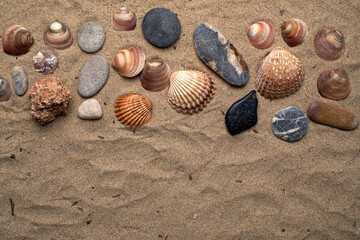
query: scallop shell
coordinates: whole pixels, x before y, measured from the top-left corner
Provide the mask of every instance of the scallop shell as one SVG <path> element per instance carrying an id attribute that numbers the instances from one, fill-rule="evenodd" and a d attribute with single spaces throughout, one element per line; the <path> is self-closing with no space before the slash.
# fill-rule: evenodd
<path id="1" fill-rule="evenodd" d="M 145 56 L 144 52 L 142 48 L 137 46 L 127 46 L 129 47 L 122 48 L 115 56 L 112 63 L 113 66 L 120 75 L 126 77 L 133 77 L 137 75 L 141 72 L 144 67 L 145 63 Z"/>
<path id="2" fill-rule="evenodd" d="M 343 35 L 340 31 L 336 30 L 331 30 L 324 28 L 316 35 L 314 42 L 315 51 L 320 58 L 327 60 L 335 60 L 341 57 L 345 49 L 345 40 Z"/>
<path id="3" fill-rule="evenodd" d="M 287 45 L 291 47 L 297 46 L 305 41 L 308 35 L 308 29 L 306 23 L 301 20 L 297 19 L 293 19 L 287 21 L 282 24 L 281 29 L 282 36 Z"/>
<path id="4" fill-rule="evenodd" d="M 114 30 L 119 31 L 130 31 L 135 29 L 136 25 L 136 21 L 137 19 L 135 14 L 133 11 L 129 10 L 126 8 L 119 8 L 118 10 L 113 12 L 111 20 L 112 25 Z"/>
<path id="5" fill-rule="evenodd" d="M 7 54 L 16 56 L 24 54 L 28 52 L 29 52 L 30 47 L 34 44 L 34 40 L 30 33 L 27 29 L 20 25 L 12 25 L 4 29 L 2 37 L 3 51 Z"/>
<path id="6" fill-rule="evenodd" d="M 274 26 L 273 24 L 267 21 L 258 21 L 250 26 L 247 30 L 247 34 L 250 42 L 253 46 L 259 49 L 264 49 L 268 48 L 273 44 L 274 40 L 275 33 Z"/>
<path id="7" fill-rule="evenodd" d="M 132 93 L 134 94 L 129 94 L 119 97 L 116 101 L 114 106 L 115 108 L 115 113 L 117 118 L 123 125 L 128 126 L 134 130 L 138 127 L 140 127 L 144 124 L 150 121 L 152 115 L 151 111 L 152 107 L 152 103 L 149 99 L 138 94 Z"/>
<path id="8" fill-rule="evenodd" d="M 334 100 L 340 100 L 345 98 L 349 95 L 351 88 L 347 73 L 346 72 L 343 68 L 339 68 L 337 69 L 329 69 L 322 73 L 318 79 L 317 84 L 319 93 L 324 97 Z"/>
<path id="9" fill-rule="evenodd" d="M 161 59 L 157 57 L 155 57 L 145 62 L 145 66 L 140 76 L 141 83 L 144 88 L 149 91 L 158 92 L 156 91 L 161 91 L 168 87 L 169 85 L 170 73 L 171 75 L 170 67 Z"/>
<path id="10" fill-rule="evenodd" d="M 45 44 L 50 46 L 56 49 L 64 49 L 68 48 L 72 45 L 73 41 L 72 35 L 71 34 L 70 29 L 63 24 L 59 22 L 53 22 L 49 27 L 44 33 L 43 38 Z"/>
<path id="11" fill-rule="evenodd" d="M 200 71 L 194 70 L 185 70 L 183 71 L 177 71 L 171 74 L 170 79 L 170 85 L 167 98 L 169 103 L 176 111 L 181 112 L 185 114 L 191 114 L 200 112 L 210 101 L 213 97 L 215 93 L 215 82 L 213 81 L 211 76 L 206 73 Z"/>
<path id="12" fill-rule="evenodd" d="M 261 65 L 257 73 L 255 86 L 257 90 L 260 94 L 266 98 L 274 99 L 281 98 L 288 96 L 296 92 L 300 87 L 304 79 L 304 70 L 299 59 L 286 50 L 280 47 L 276 47 L 266 56 Z"/>
<path id="13" fill-rule="evenodd" d="M 8 82 L 2 79 L 0 79 L 0 102 L 4 102 L 9 100 L 11 96 L 11 90 L 10 86 Z"/>

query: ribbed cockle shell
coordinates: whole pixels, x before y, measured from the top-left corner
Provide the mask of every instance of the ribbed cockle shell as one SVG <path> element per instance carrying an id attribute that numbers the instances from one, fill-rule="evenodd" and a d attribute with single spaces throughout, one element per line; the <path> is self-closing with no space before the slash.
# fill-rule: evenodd
<path id="1" fill-rule="evenodd" d="M 118 10 L 113 12 L 111 20 L 112 25 L 114 30 L 121 31 L 130 31 L 135 29 L 136 25 L 136 16 L 134 12 L 126 8 L 119 8 Z"/>
<path id="2" fill-rule="evenodd" d="M 145 56 L 144 52 L 142 48 L 137 46 L 129 46 L 123 48 L 118 52 L 117 53 L 114 58 L 112 64 L 115 69 L 121 76 L 128 77 L 133 77 L 137 75 L 141 72 L 144 67 L 145 63 Z"/>
<path id="3" fill-rule="evenodd" d="M 306 23 L 301 20 L 297 19 L 294 19 L 287 21 L 282 24 L 281 29 L 282 36 L 285 42 L 291 47 L 297 46 L 305 41 L 308 35 L 308 29 Z"/>
<path id="4" fill-rule="evenodd" d="M 17 56 L 20 55 L 27 53 L 34 42 L 34 40 L 30 33 L 27 29 L 20 25 L 12 25 L 4 29 L 3 33 L 2 38 L 3 49 L 6 54 Z"/>
<path id="5" fill-rule="evenodd" d="M 115 113 L 117 118 L 123 125 L 128 126 L 134 130 L 138 127 L 140 127 L 144 124 L 150 121 L 152 115 L 151 111 L 152 107 L 152 103 L 149 99 L 138 94 L 132 93 L 134 94 L 129 94 L 119 97 L 116 101 L 114 106 L 115 108 Z"/>
<path id="6" fill-rule="evenodd" d="M 170 67 L 161 59 L 157 57 L 155 57 L 145 62 L 145 66 L 140 76 L 141 83 L 144 88 L 149 91 L 158 92 L 156 91 L 161 91 L 168 87 L 169 85 L 170 73 L 171 75 Z"/>
<path id="7" fill-rule="evenodd" d="M 250 26 L 247 30 L 247 34 L 250 42 L 253 46 L 259 49 L 264 49 L 268 48 L 273 44 L 274 40 L 275 33 L 274 26 L 273 24 L 267 21 L 258 21 Z"/>
<path id="8" fill-rule="evenodd" d="M 266 98 L 274 99 L 281 98 L 291 95 L 299 89 L 304 79 L 304 70 L 299 59 L 286 50 L 280 47 L 277 47 L 269 53 L 265 58 L 262 63 L 257 73 L 255 86 L 257 90 L 260 94 Z"/>
<path id="9" fill-rule="evenodd" d="M 345 40 L 343 35 L 340 31 L 336 30 L 331 30 L 324 28 L 316 35 L 314 42 L 315 51 L 320 58 L 327 60 L 335 60 L 341 57 L 345 49 Z"/>
<path id="10" fill-rule="evenodd" d="M 213 81 L 211 76 L 206 73 L 200 71 L 194 70 L 186 70 L 184 71 L 177 71 L 171 74 L 170 79 L 170 86 L 168 92 L 168 101 L 170 104 L 176 111 L 191 115 L 191 114 L 200 112 L 210 101 L 213 97 L 215 93 L 215 82 Z"/>
<path id="11" fill-rule="evenodd" d="M 349 95 L 351 88 L 347 73 L 346 72 L 343 68 L 339 68 L 337 69 L 329 69 L 322 73 L 318 79 L 317 84 L 319 93 L 324 97 L 334 100 L 340 100 L 345 98 Z"/>
<path id="12" fill-rule="evenodd" d="M 63 24 L 59 22 L 53 22 L 49 27 L 44 33 L 43 37 L 44 43 L 56 49 L 65 49 L 71 46 L 73 42 L 73 39 L 71 34 L 70 29 Z"/>

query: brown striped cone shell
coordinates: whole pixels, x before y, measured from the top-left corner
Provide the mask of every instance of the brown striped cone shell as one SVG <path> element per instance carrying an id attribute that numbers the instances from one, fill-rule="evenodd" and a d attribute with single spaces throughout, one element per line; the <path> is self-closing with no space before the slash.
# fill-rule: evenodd
<path id="1" fill-rule="evenodd" d="M 128 77 L 133 77 L 137 75 L 143 70 L 145 63 L 145 56 L 144 52 L 142 48 L 137 46 L 129 46 L 122 48 L 115 56 L 112 63 L 112 64 L 115 69 L 121 76 Z"/>
<path id="2" fill-rule="evenodd" d="M 315 51 L 320 58 L 327 60 L 335 60 L 341 57 L 345 49 L 345 40 L 343 35 L 340 31 L 336 30 L 331 30 L 324 28 L 316 35 L 314 42 Z"/>
<path id="3" fill-rule="evenodd" d="M 326 71 L 322 73 L 318 79 L 317 84 L 319 93 L 324 97 L 334 100 L 340 100 L 345 98 L 349 95 L 351 88 L 347 73 L 346 72 L 343 68 L 337 68 L 339 69 L 334 69 L 326 70 Z"/>
<path id="4" fill-rule="evenodd" d="M 9 100 L 11 96 L 11 89 L 10 85 L 6 80 L 0 79 L 0 102 L 4 102 Z"/>
<path id="5" fill-rule="evenodd" d="M 30 47 L 34 44 L 34 40 L 30 33 L 27 29 L 20 25 L 12 25 L 4 29 L 2 37 L 3 51 L 7 54 L 16 56 L 25 54 L 25 53 L 29 52 Z"/>
<path id="6" fill-rule="evenodd" d="M 300 87 L 304 79 L 304 70 L 299 59 L 286 50 L 280 47 L 276 47 L 266 56 L 261 65 L 257 73 L 255 85 L 257 90 L 260 94 L 266 98 L 272 99 L 276 99 L 285 97 L 290 95 L 296 92 Z"/>
<path id="7" fill-rule="evenodd" d="M 170 77 L 170 86 L 168 90 L 168 94 L 167 99 L 171 106 L 177 111 L 186 114 L 191 114 L 200 112 L 210 101 L 213 97 L 215 93 L 215 83 L 210 75 L 206 73 L 200 71 L 194 70 L 190 70 L 179 71 L 173 72 Z"/>
<path id="8" fill-rule="evenodd" d="M 169 85 L 170 74 L 171 74 L 170 68 L 162 59 L 155 57 L 145 62 L 145 66 L 140 76 L 141 83 L 142 85 L 146 90 L 154 92 L 161 91 L 168 87 Z"/>
<path id="9" fill-rule="evenodd" d="M 247 34 L 250 42 L 253 46 L 259 49 L 264 49 L 268 48 L 273 44 L 274 40 L 275 33 L 274 26 L 273 24 L 267 21 L 258 21 L 250 26 L 247 30 Z"/>
<path id="10" fill-rule="evenodd" d="M 119 8 L 118 10 L 113 12 L 111 20 L 112 25 L 114 30 L 119 31 L 130 31 L 135 29 L 137 19 L 135 14 L 133 11 L 129 10 L 126 8 Z"/>
<path id="11" fill-rule="evenodd" d="M 72 45 L 73 41 L 72 35 L 71 34 L 70 29 L 63 24 L 59 22 L 56 21 L 51 24 L 48 29 L 44 32 L 43 39 L 45 44 L 50 46 L 56 49 L 64 49 L 68 48 Z"/>
<path id="12" fill-rule="evenodd" d="M 298 45 L 304 42 L 306 39 L 308 35 L 308 29 L 306 23 L 301 20 L 297 19 L 293 19 L 283 23 L 281 27 L 281 33 L 284 40 L 287 44 L 288 46 L 293 47 Z"/>
<path id="13" fill-rule="evenodd" d="M 117 118 L 123 125 L 128 126 L 134 131 L 137 127 L 141 127 L 144 124 L 150 121 L 152 115 L 151 111 L 152 107 L 152 103 L 149 99 L 138 94 L 132 93 L 134 94 L 129 94 L 119 97 L 116 101 L 114 106 L 115 108 L 115 113 Z"/>

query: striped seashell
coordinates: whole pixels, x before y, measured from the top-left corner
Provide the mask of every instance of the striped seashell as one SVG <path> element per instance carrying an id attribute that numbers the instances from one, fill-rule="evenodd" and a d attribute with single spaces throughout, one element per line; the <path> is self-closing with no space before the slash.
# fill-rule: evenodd
<path id="1" fill-rule="evenodd" d="M 330 69 L 323 72 L 318 79 L 317 84 L 319 93 L 324 97 L 334 100 L 340 100 L 345 98 L 349 95 L 351 88 L 347 73 L 346 72 L 343 68 L 339 68 L 337 69 Z"/>
<path id="2" fill-rule="evenodd" d="M 306 23 L 301 20 L 297 19 L 293 19 L 287 21 L 282 24 L 281 29 L 282 36 L 287 45 L 291 47 L 297 46 L 305 41 L 308 35 L 308 29 Z"/>
<path id="3" fill-rule="evenodd" d="M 138 94 L 132 93 L 134 94 L 129 94 L 119 97 L 116 101 L 114 106 L 115 108 L 115 113 L 117 118 L 122 124 L 126 126 L 130 126 L 130 129 L 134 130 L 138 127 L 140 127 L 144 124 L 150 121 L 152 115 L 151 111 L 152 107 L 152 103 L 149 99 Z"/>
<path id="4" fill-rule="evenodd" d="M 56 49 L 64 49 L 68 48 L 72 45 L 73 41 L 72 35 L 71 34 L 70 29 L 63 24 L 59 22 L 56 21 L 51 24 L 48 29 L 44 32 L 43 39 L 45 44 L 50 46 Z"/>
<path id="5" fill-rule="evenodd" d="M 12 55 L 16 56 L 25 54 L 25 53 L 29 52 L 30 47 L 34 44 L 34 40 L 30 33 L 27 29 L 20 25 L 12 25 L 6 28 L 5 28 L 2 35 L 2 39 L 3 49 L 6 54 Z"/>
<path id="6" fill-rule="evenodd" d="M 320 58 L 327 60 L 335 60 L 341 57 L 345 49 L 345 40 L 343 35 L 340 31 L 336 30 L 331 30 L 324 28 L 316 35 L 314 42 L 315 51 Z"/>
<path id="7" fill-rule="evenodd" d="M 257 90 L 260 94 L 266 98 L 274 99 L 281 98 L 288 96 L 296 92 L 300 87 L 304 79 L 304 70 L 299 59 L 286 50 L 280 47 L 276 47 L 266 56 L 261 65 L 257 73 L 255 85 Z"/>
<path id="8" fill-rule="evenodd" d="M 112 25 L 114 30 L 119 31 L 130 31 L 135 29 L 137 20 L 136 16 L 134 12 L 124 7 L 123 8 L 119 8 L 118 10 L 113 12 L 111 20 Z"/>
<path id="9" fill-rule="evenodd" d="M 200 71 L 194 70 L 177 71 L 171 74 L 170 79 L 170 85 L 167 98 L 171 106 L 177 111 L 186 114 L 191 114 L 200 112 L 210 101 L 213 97 L 215 93 L 215 83 L 210 75 L 206 73 Z"/>
<path id="10" fill-rule="evenodd" d="M 247 34 L 250 42 L 253 46 L 259 49 L 265 49 L 271 47 L 274 41 L 275 32 L 273 24 L 267 21 L 258 21 L 250 26 L 247 30 Z"/>
<path id="11" fill-rule="evenodd" d="M 11 89 L 10 85 L 6 80 L 0 79 L 0 102 L 4 102 L 9 100 L 11 96 Z"/>
<path id="12" fill-rule="evenodd" d="M 127 46 L 118 51 L 113 60 L 112 64 L 115 69 L 121 76 L 128 77 L 133 77 L 137 75 L 143 70 L 145 63 L 145 56 L 144 52 L 142 48 L 137 46 Z"/>
<path id="13" fill-rule="evenodd" d="M 170 67 L 161 59 L 157 57 L 151 59 L 146 61 L 145 66 L 142 72 L 141 71 L 140 80 L 142 85 L 146 90 L 155 92 L 163 90 L 169 86 L 169 82 L 171 71 L 170 72 Z"/>

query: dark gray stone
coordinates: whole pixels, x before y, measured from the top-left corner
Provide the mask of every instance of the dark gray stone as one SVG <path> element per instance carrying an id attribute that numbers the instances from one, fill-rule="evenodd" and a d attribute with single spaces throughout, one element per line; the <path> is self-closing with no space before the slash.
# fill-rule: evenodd
<path id="1" fill-rule="evenodd" d="M 28 77 L 27 73 L 23 67 L 17 66 L 13 68 L 13 77 L 14 91 L 16 95 L 21 96 L 22 96 L 27 92 L 28 88 Z"/>
<path id="2" fill-rule="evenodd" d="M 235 135 L 240 133 L 254 126 L 257 122 L 257 111 L 258 101 L 256 95 L 256 91 L 253 90 L 243 98 L 234 103 L 228 110 L 225 117 L 225 122 L 228 130 L 231 135 Z"/>
<path id="3" fill-rule="evenodd" d="M 93 96 L 101 90 L 106 83 L 109 76 L 109 64 L 105 58 L 99 55 L 95 55 L 88 59 L 85 63 L 80 71 L 78 83 L 78 91 L 81 96 L 85 97 L 89 97 Z"/>
<path id="4" fill-rule="evenodd" d="M 104 43 L 105 39 L 105 33 L 103 27 L 99 24 L 95 22 L 86 22 L 85 24 L 81 26 L 78 32 L 78 44 L 81 49 L 85 52 L 89 53 L 93 53 L 96 52 L 101 49 Z"/>
<path id="5" fill-rule="evenodd" d="M 210 25 L 206 23 L 201 23 L 195 30 L 193 34 L 195 45 L 196 51 L 201 60 L 209 67 L 219 75 L 230 84 L 234 86 L 244 86 L 248 82 L 249 76 L 249 72 L 248 67 L 246 63 L 241 55 L 237 50 L 219 31 L 215 29 Z"/>
<path id="6" fill-rule="evenodd" d="M 155 8 L 146 13 L 142 23 L 142 30 L 145 37 L 151 44 L 157 47 L 161 48 L 165 48 L 170 46 L 176 42 L 180 35 L 181 29 L 181 25 L 179 20 L 175 13 L 168 9 L 164 8 Z"/>
<path id="7" fill-rule="evenodd" d="M 289 142 L 293 142 L 301 139 L 307 131 L 308 123 L 307 117 L 303 111 L 295 107 L 288 107 L 277 112 L 272 120 L 272 129 L 274 133 L 277 137 L 281 139 Z"/>

